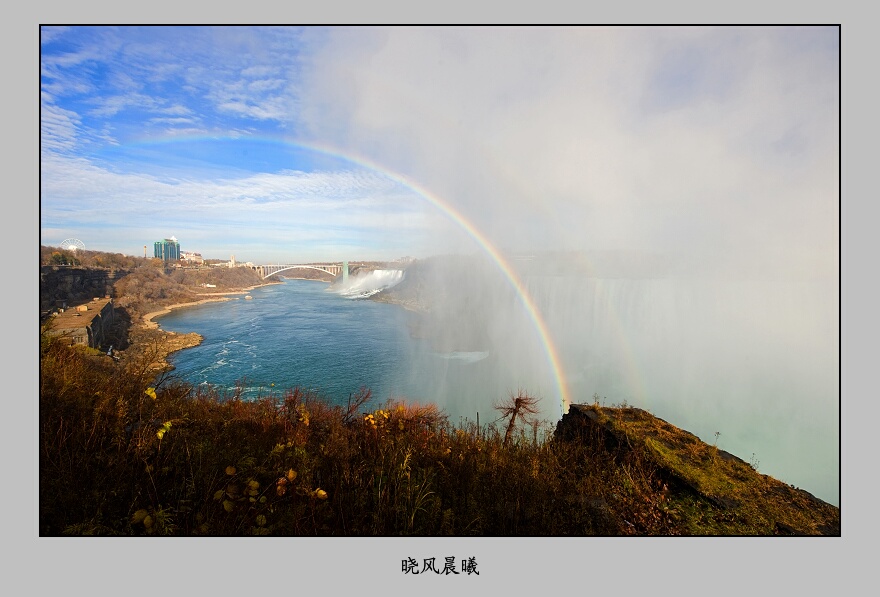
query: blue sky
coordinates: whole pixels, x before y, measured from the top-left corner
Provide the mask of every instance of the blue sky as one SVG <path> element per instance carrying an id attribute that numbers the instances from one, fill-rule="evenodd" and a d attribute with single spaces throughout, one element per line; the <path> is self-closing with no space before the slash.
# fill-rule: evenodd
<path id="1" fill-rule="evenodd" d="M 425 200 L 383 173 L 334 156 L 332 151 L 310 149 L 296 144 L 303 141 L 296 119 L 300 64 L 309 47 L 298 28 L 118 27 L 44 27 L 41 31 L 41 243 L 56 245 L 69 236 L 81 239 L 89 249 L 138 254 L 156 240 L 176 235 L 183 250 L 200 251 L 204 257 L 272 262 L 280 261 L 391 258 L 409 255 L 425 225 Z M 309 30 L 314 44 L 321 31 Z"/>
<path id="2" fill-rule="evenodd" d="M 40 243 L 54 245 L 74 236 L 90 249 L 137 254 L 156 240 L 175 235 L 184 250 L 199 251 L 206 257 L 262 262 L 392 258 L 479 249 L 468 232 L 437 205 L 457 214 L 496 247 L 513 250 L 642 250 L 706 256 L 714 263 L 836 269 L 838 255 L 839 57 L 837 28 L 659 28 L 484 28 L 152 27 L 42 27 L 40 74 Z M 432 200 L 399 181 L 410 181 Z"/>

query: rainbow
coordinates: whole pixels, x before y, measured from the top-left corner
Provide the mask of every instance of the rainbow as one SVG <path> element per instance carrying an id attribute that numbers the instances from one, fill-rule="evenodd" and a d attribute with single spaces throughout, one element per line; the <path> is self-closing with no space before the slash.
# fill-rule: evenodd
<path id="1" fill-rule="evenodd" d="M 468 234 L 491 259 L 512 286 L 533 323 L 542 344 L 552 373 L 559 398 L 561 414 L 565 414 L 571 402 L 560 358 L 543 317 L 524 285 L 510 264 L 484 234 L 458 210 L 435 194 L 401 174 L 393 171 L 365 157 L 321 143 L 272 137 L 244 135 L 239 137 L 203 135 L 183 135 L 169 137 L 141 139 L 126 146 L 147 146 L 184 141 L 196 142 L 201 141 L 235 140 L 279 143 L 286 146 L 307 150 L 342 160 L 381 174 L 401 185 L 432 205 Z"/>

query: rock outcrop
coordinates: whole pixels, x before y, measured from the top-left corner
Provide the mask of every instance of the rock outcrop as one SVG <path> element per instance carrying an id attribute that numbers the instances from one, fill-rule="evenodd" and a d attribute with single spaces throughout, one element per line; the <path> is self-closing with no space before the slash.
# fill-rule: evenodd
<path id="1" fill-rule="evenodd" d="M 630 455 L 637 454 L 651 463 L 672 508 L 702 511 L 701 518 L 720 520 L 722 529 L 755 529 L 747 532 L 733 530 L 736 534 L 807 535 L 840 536 L 840 509 L 800 489 L 757 471 L 750 464 L 730 453 L 707 444 L 691 433 L 676 427 L 644 410 L 630 407 L 611 408 L 594 405 L 571 405 L 568 411 L 557 424 L 555 436 L 558 441 L 581 442 L 613 455 L 616 461 L 622 461 Z"/>

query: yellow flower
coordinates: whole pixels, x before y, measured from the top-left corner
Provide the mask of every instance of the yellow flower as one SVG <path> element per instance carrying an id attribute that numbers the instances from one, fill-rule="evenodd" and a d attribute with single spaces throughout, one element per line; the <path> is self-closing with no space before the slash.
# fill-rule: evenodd
<path id="1" fill-rule="evenodd" d="M 327 492 L 321 489 L 316 489 L 313 493 L 314 497 L 318 499 L 325 500 L 328 496 Z"/>
<path id="2" fill-rule="evenodd" d="M 226 474 L 230 476 L 234 476 L 236 473 L 236 469 L 235 467 L 230 465 L 231 466 L 227 466 L 225 470 Z"/>
<path id="3" fill-rule="evenodd" d="M 172 421 L 168 421 L 163 424 L 162 428 L 159 429 L 156 434 L 159 440 L 163 439 L 164 434 L 168 432 L 172 426 Z"/>
<path id="4" fill-rule="evenodd" d="M 297 476 L 297 472 L 291 468 L 287 473 L 287 479 L 292 482 Z"/>
<path id="5" fill-rule="evenodd" d="M 144 393 L 148 396 L 154 400 L 158 399 L 157 398 L 157 395 L 155 389 L 156 388 L 150 387 L 146 389 Z"/>

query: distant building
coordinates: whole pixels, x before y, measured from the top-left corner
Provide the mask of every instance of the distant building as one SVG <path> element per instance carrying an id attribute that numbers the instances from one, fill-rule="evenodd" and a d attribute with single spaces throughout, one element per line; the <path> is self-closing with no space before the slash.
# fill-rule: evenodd
<path id="1" fill-rule="evenodd" d="M 190 252 L 181 252 L 181 259 L 186 260 L 184 261 L 200 264 L 204 263 L 204 259 L 200 253 Z"/>
<path id="2" fill-rule="evenodd" d="M 154 257 L 162 259 L 164 261 L 175 261 L 180 260 L 181 256 L 179 241 L 173 236 L 171 238 L 165 239 L 162 241 L 156 241 L 154 244 Z"/>

